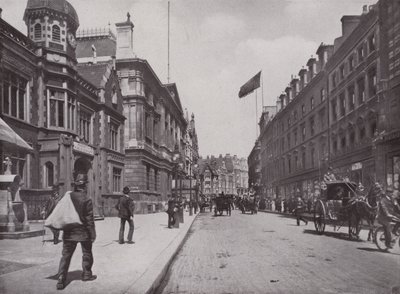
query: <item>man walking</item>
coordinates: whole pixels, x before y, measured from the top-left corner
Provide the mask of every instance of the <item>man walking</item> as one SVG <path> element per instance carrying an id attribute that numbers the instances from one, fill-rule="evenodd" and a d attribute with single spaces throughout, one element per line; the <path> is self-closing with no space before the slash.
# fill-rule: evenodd
<path id="1" fill-rule="evenodd" d="M 52 194 L 46 203 L 44 209 L 44 218 L 47 219 L 54 209 L 57 204 L 61 198 L 59 192 L 59 184 L 54 184 L 52 187 Z M 56 229 L 51 228 L 51 230 L 53 234 L 53 243 L 57 245 L 60 241 L 59 242 L 59 237 L 60 231 Z"/>
<path id="2" fill-rule="evenodd" d="M 304 211 L 305 204 L 303 200 L 300 196 L 297 196 L 294 211 L 296 216 L 297 226 L 301 225 L 300 224 L 300 220 L 304 222 L 307 226 L 308 222 L 307 220 L 303 218 L 302 214 Z"/>
<path id="3" fill-rule="evenodd" d="M 125 244 L 124 237 L 125 224 L 127 221 L 129 225 L 128 240 L 127 244 L 133 244 L 134 242 L 132 240 L 134 229 L 133 217 L 134 209 L 134 204 L 133 200 L 129 197 L 129 193 L 130 191 L 129 187 L 124 187 L 123 190 L 123 195 L 119 199 L 117 204 L 115 207 L 118 211 L 118 216 L 120 219 L 119 243 L 120 244 Z"/>
<path id="4" fill-rule="evenodd" d="M 167 212 L 168 216 L 168 228 L 172 228 L 175 224 L 175 215 L 174 217 L 175 211 L 175 201 L 173 199 L 169 199 L 168 202 Z"/>
<path id="5" fill-rule="evenodd" d="M 80 218 L 82 224 L 69 228 L 64 228 L 62 257 L 60 261 L 57 288 L 59 290 L 64 289 L 66 285 L 67 275 L 71 259 L 78 243 L 81 243 L 82 253 L 82 266 L 83 270 L 82 277 L 82 281 L 90 281 L 94 280 L 98 277 L 92 274 L 93 257 L 92 250 L 92 244 L 96 238 L 92 200 L 87 195 L 87 188 L 88 178 L 86 174 L 78 174 L 74 183 L 75 191 L 70 194 L 73 205 Z"/>

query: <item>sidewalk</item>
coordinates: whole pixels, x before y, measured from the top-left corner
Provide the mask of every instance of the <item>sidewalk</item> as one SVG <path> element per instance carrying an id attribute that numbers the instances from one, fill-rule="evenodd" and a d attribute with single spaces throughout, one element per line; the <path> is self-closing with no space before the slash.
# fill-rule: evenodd
<path id="1" fill-rule="evenodd" d="M 42 242 L 43 237 L 38 237 L 16 240 L 0 240 L 0 293 L 121 293 L 150 293 L 158 286 L 175 254 L 180 248 L 196 216 L 190 216 L 185 211 L 184 222 L 179 229 L 167 229 L 167 214 L 163 212 L 154 214 L 134 215 L 135 228 L 133 240 L 136 244 L 118 244 L 119 218 L 115 217 L 96 222 L 97 239 L 93 245 L 94 262 L 93 271 L 98 277 L 96 281 L 86 282 L 81 282 L 81 265 L 82 255 L 79 244 L 70 264 L 67 286 L 63 291 L 56 291 L 56 276 L 61 255 L 62 243 L 55 245 L 50 241 L 53 237 L 51 233 L 47 228 L 44 238 L 48 242 Z M 30 227 L 41 226 L 41 223 L 32 223 Z M 127 234 L 127 226 L 124 233 Z"/>

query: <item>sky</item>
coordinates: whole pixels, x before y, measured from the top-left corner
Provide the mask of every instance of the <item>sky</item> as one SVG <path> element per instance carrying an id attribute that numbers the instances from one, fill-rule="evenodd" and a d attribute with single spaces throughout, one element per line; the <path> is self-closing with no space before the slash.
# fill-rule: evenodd
<path id="1" fill-rule="evenodd" d="M 333 44 L 334 39 L 341 35 L 341 24 L 340 20 L 343 15 L 361 15 L 363 5 L 375 4 L 378 0 L 170 0 L 170 82 L 176 83 L 183 107 L 189 114 L 194 113 L 198 138 L 200 155 L 205 156 L 210 155 L 229 154 L 247 158 L 253 147 L 258 134 L 258 122 L 261 114 L 263 101 L 265 106 L 276 105 L 276 99 L 282 92 L 290 81 L 315 53 L 320 43 Z M 104 28 L 111 24 L 111 29 L 115 30 L 115 23 L 125 21 L 128 11 L 134 24 L 134 51 L 138 58 L 146 59 L 162 82 L 168 83 L 168 0 L 69 0 L 78 14 L 81 29 L 88 28 Z M 27 0 L 0 0 L 0 6 L 3 10 L 2 18 L 21 31 L 26 33 L 26 27 L 22 19 Z M 237 98 L 240 87 L 261 70 L 262 72 L 262 88 L 242 99 Z"/>

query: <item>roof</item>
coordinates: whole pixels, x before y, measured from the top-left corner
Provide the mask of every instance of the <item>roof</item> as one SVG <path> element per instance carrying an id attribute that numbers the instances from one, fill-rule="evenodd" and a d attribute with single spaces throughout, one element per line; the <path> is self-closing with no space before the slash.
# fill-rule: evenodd
<path id="1" fill-rule="evenodd" d="M 100 88 L 104 87 L 104 81 L 105 83 L 104 76 L 106 75 L 107 71 L 109 68 L 109 64 L 107 63 L 99 63 L 97 64 L 88 65 L 86 64 L 78 64 L 77 69 L 78 73 L 86 80 L 96 87 L 96 88 Z"/>
<path id="2" fill-rule="evenodd" d="M 76 27 L 79 27 L 79 19 L 77 14 L 74 8 L 68 1 L 64 0 L 53 0 L 49 1 L 37 0 L 28 0 L 27 5 L 25 12 L 24 21 L 25 19 L 26 13 L 29 10 L 43 9 L 47 9 L 62 13 L 70 17 L 74 22 Z"/>
<path id="3" fill-rule="evenodd" d="M 116 41 L 110 37 L 108 38 L 87 38 L 77 39 L 76 56 L 78 58 L 92 57 L 93 55 L 92 45 L 94 45 L 96 52 L 96 57 L 105 56 L 116 56 Z"/>

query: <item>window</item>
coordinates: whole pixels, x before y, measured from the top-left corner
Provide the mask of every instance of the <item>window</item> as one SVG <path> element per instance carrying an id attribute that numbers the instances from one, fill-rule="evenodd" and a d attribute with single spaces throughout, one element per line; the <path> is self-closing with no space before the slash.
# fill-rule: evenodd
<path id="1" fill-rule="evenodd" d="M 43 177 L 45 182 L 44 183 L 44 188 L 47 188 L 53 186 L 54 182 L 54 167 L 53 163 L 49 162 L 46 162 L 44 168 L 44 177 Z"/>
<path id="2" fill-rule="evenodd" d="M 301 165 L 301 166 L 304 170 L 306 167 L 306 153 L 304 152 L 302 152 Z"/>
<path id="3" fill-rule="evenodd" d="M 349 68 L 350 73 L 352 70 L 353 72 L 354 66 L 354 57 L 355 56 L 351 55 L 348 60 Z"/>
<path id="4" fill-rule="evenodd" d="M 341 138 L 341 149 L 343 150 L 346 146 L 346 137 L 343 135 Z"/>
<path id="5" fill-rule="evenodd" d="M 83 110 L 80 111 L 79 122 L 79 127 L 80 125 L 79 131 L 79 135 L 81 139 L 88 143 L 91 143 L 91 127 L 92 115 L 90 112 Z"/>
<path id="6" fill-rule="evenodd" d="M 158 170 L 155 169 L 154 174 L 154 190 L 157 191 L 158 189 Z"/>
<path id="7" fill-rule="evenodd" d="M 150 190 L 150 166 L 147 165 L 146 168 L 146 190 Z"/>
<path id="8" fill-rule="evenodd" d="M 337 103 L 336 99 L 335 99 L 331 101 L 332 115 L 332 120 L 335 121 L 337 120 Z"/>
<path id="9" fill-rule="evenodd" d="M 360 141 L 364 139 L 366 135 L 366 132 L 365 127 L 364 125 L 360 126 L 359 133 L 359 135 Z"/>
<path id="10" fill-rule="evenodd" d="M 344 65 L 341 65 L 339 69 L 339 79 L 342 80 L 343 80 L 345 76 Z"/>
<path id="11" fill-rule="evenodd" d="M 65 93 L 60 91 L 50 90 L 49 107 L 49 126 L 63 128 L 64 126 L 64 115 L 65 97 Z"/>
<path id="12" fill-rule="evenodd" d="M 115 107 L 117 104 L 117 97 L 118 99 L 117 92 L 115 84 L 112 88 L 112 103 Z"/>
<path id="13" fill-rule="evenodd" d="M 361 63 L 363 61 L 364 57 L 364 50 L 363 45 L 359 47 L 357 51 L 358 59 L 358 63 Z"/>
<path id="14" fill-rule="evenodd" d="M 375 132 L 377 128 L 377 123 L 378 122 L 374 121 L 370 124 L 370 131 L 371 137 L 374 136 Z"/>
<path id="15" fill-rule="evenodd" d="M 153 138 L 152 129 L 153 125 L 153 121 L 149 113 L 145 113 L 145 126 L 146 138 L 151 140 Z"/>
<path id="16" fill-rule="evenodd" d="M 314 118 L 311 118 L 310 121 L 310 132 L 311 136 L 314 136 L 315 132 L 315 122 Z"/>
<path id="17" fill-rule="evenodd" d="M 130 91 L 137 95 L 145 96 L 144 95 L 144 87 L 142 79 L 138 77 L 130 77 L 128 81 L 128 86 Z"/>
<path id="18" fill-rule="evenodd" d="M 75 129 L 75 115 L 76 105 L 75 98 L 68 94 L 67 97 L 67 128 L 73 130 Z"/>
<path id="19" fill-rule="evenodd" d="M 311 97 L 310 101 L 311 109 L 311 110 L 314 109 L 314 97 Z"/>
<path id="20" fill-rule="evenodd" d="M 287 141 L 288 149 L 290 149 L 290 134 L 287 134 Z"/>
<path id="21" fill-rule="evenodd" d="M 289 155 L 288 160 L 288 170 L 290 174 L 292 172 L 291 163 L 291 159 Z"/>
<path id="22" fill-rule="evenodd" d="M 122 169 L 116 168 L 114 166 L 113 171 L 113 182 L 112 180 L 113 186 L 113 192 L 117 192 L 117 193 L 122 191 L 121 186 L 121 179 Z"/>
<path id="23" fill-rule="evenodd" d="M 325 101 L 326 97 L 325 89 L 323 87 L 320 92 L 321 100 L 321 102 Z"/>
<path id="24" fill-rule="evenodd" d="M 288 128 L 291 126 L 291 121 L 289 116 L 287 120 Z"/>
<path id="25" fill-rule="evenodd" d="M 368 39 L 368 43 L 369 51 L 370 53 L 374 51 L 375 51 L 376 47 L 375 40 L 375 34 L 371 35 Z"/>
<path id="26" fill-rule="evenodd" d="M 109 123 L 110 141 L 110 149 L 118 151 L 118 134 L 119 128 L 118 124 L 114 123 L 115 122 L 111 122 Z"/>
<path id="27" fill-rule="evenodd" d="M 331 82 L 333 90 L 335 87 L 336 89 L 337 83 L 337 76 L 336 72 L 334 72 L 331 77 Z"/>
<path id="28" fill-rule="evenodd" d="M 302 140 L 304 141 L 306 137 L 306 130 L 305 125 L 302 125 Z"/>
<path id="29" fill-rule="evenodd" d="M 302 114 L 304 117 L 306 110 L 305 106 L 303 103 L 302 108 Z"/>
<path id="30" fill-rule="evenodd" d="M 358 92 L 358 105 L 360 105 L 365 102 L 365 82 L 364 78 L 360 78 L 357 82 Z"/>
<path id="31" fill-rule="evenodd" d="M 368 93 L 370 98 L 377 94 L 377 81 L 376 68 L 372 68 L 368 73 L 368 77 L 369 93 Z"/>
<path id="32" fill-rule="evenodd" d="M 350 129 L 349 138 L 349 142 L 350 146 L 354 146 L 355 142 L 355 133 L 354 129 Z"/>
<path id="33" fill-rule="evenodd" d="M 294 133 L 294 146 L 298 145 L 297 144 L 297 130 L 294 130 L 293 135 Z"/>
<path id="34" fill-rule="evenodd" d="M 339 95 L 340 111 L 340 116 L 343 117 L 345 115 L 346 111 L 345 96 L 344 92 Z"/>
<path id="35" fill-rule="evenodd" d="M 349 86 L 347 92 L 348 90 L 348 101 L 349 109 L 350 111 L 354 110 L 355 106 L 355 94 L 354 85 L 350 85 L 352 86 Z"/>
<path id="36" fill-rule="evenodd" d="M 294 111 L 293 114 L 293 121 L 295 122 L 297 119 L 297 111 Z"/>
<path id="37" fill-rule="evenodd" d="M 5 70 L 4 74 L 3 83 L 3 88 L 2 92 L 3 96 L 3 112 L 16 118 L 23 120 L 25 119 L 26 100 L 26 93 L 27 81 L 6 70 Z"/>
<path id="38" fill-rule="evenodd" d="M 40 40 L 42 37 L 42 28 L 40 23 L 38 23 L 34 25 L 34 39 L 36 40 Z"/>
<path id="39" fill-rule="evenodd" d="M 61 38 L 60 40 L 60 27 L 57 25 L 53 25 L 52 28 L 52 39 L 53 41 L 60 42 Z"/>
<path id="40" fill-rule="evenodd" d="M 337 151 L 338 145 L 337 147 L 337 142 L 336 137 L 334 140 L 333 138 L 332 144 L 332 148 L 334 153 L 338 152 Z"/>
<path id="41" fill-rule="evenodd" d="M 315 166 L 315 149 L 313 148 L 312 147 L 310 151 L 311 167 L 314 168 Z"/>

